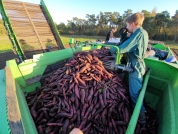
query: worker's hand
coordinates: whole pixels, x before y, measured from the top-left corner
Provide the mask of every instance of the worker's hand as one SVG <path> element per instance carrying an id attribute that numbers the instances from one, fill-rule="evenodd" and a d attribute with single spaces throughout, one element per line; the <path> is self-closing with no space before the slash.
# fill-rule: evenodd
<path id="1" fill-rule="evenodd" d="M 68 134 L 83 134 L 83 133 L 80 129 L 76 128 L 75 128 Z"/>

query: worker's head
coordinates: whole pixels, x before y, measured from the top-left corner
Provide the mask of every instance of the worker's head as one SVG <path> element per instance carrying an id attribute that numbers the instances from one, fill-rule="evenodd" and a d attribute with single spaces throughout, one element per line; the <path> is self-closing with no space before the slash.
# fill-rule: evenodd
<path id="1" fill-rule="evenodd" d="M 114 27 L 112 29 L 113 32 L 116 32 L 118 30 L 116 29 L 118 28 Z"/>
<path id="2" fill-rule="evenodd" d="M 136 13 L 135 13 L 130 16 L 126 19 L 126 23 L 128 31 L 131 33 L 132 33 L 138 28 L 142 26 L 144 19 L 144 15 L 142 13 L 138 12 Z"/>

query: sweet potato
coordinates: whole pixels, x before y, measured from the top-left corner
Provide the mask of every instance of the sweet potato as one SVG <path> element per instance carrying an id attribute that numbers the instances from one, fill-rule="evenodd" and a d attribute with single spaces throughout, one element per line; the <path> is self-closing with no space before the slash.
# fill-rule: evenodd
<path id="1" fill-rule="evenodd" d="M 81 102 L 84 106 L 85 100 L 85 91 L 86 90 L 82 89 L 80 90 Z"/>
<path id="2" fill-rule="evenodd" d="M 37 95 L 35 95 L 35 96 L 28 104 L 28 106 L 34 105 L 33 104 L 37 99 Z"/>
<path id="3" fill-rule="evenodd" d="M 44 133 L 42 125 L 40 125 L 37 127 L 39 134 L 43 134 Z"/>
<path id="4" fill-rule="evenodd" d="M 100 103 L 102 108 L 106 107 L 105 106 L 103 100 L 102 94 L 100 94 L 99 97 Z"/>
<path id="5" fill-rule="evenodd" d="M 64 98 L 64 102 L 65 106 L 69 112 L 70 108 L 69 104 Z"/>
<path id="6" fill-rule="evenodd" d="M 76 111 L 79 107 L 79 101 L 77 97 L 75 97 L 75 105 Z"/>
<path id="7" fill-rule="evenodd" d="M 57 118 L 66 117 L 67 118 L 71 118 L 70 114 L 68 113 L 61 112 L 59 113 L 54 117 Z"/>
<path id="8" fill-rule="evenodd" d="M 49 117 L 48 112 L 47 111 L 43 111 L 44 115 L 44 116 L 48 121 Z"/>
<path id="9" fill-rule="evenodd" d="M 47 126 L 59 126 L 60 127 L 64 125 L 61 123 L 47 123 Z"/>
<path id="10" fill-rule="evenodd" d="M 97 130 L 102 133 L 104 132 L 104 129 L 98 126 L 94 125 L 94 126 L 96 129 Z"/>
<path id="11" fill-rule="evenodd" d="M 74 87 L 75 93 L 75 94 L 80 100 L 79 90 L 77 84 L 75 84 L 75 89 Z"/>
<path id="12" fill-rule="evenodd" d="M 38 123 L 43 117 L 44 113 L 42 112 L 35 121 Z"/>
<path id="13" fill-rule="evenodd" d="M 87 132 L 90 128 L 92 124 L 90 122 L 86 127 L 82 129 L 82 132 L 86 133 L 86 130 Z"/>
<path id="14" fill-rule="evenodd" d="M 114 130 L 116 133 L 116 134 L 120 134 L 119 133 L 116 126 L 114 119 L 110 120 L 112 121 L 112 123 Z"/>
<path id="15" fill-rule="evenodd" d="M 81 129 L 85 126 L 87 119 L 84 119 L 80 124 L 78 128 Z"/>
<path id="16" fill-rule="evenodd" d="M 37 113 L 33 106 L 32 106 L 30 110 L 31 113 L 33 118 L 36 119 L 37 117 Z"/>
<path id="17" fill-rule="evenodd" d="M 85 63 L 87 64 L 79 70 L 79 73 L 82 73 L 91 66 L 90 65 L 89 63 Z"/>
<path id="18" fill-rule="evenodd" d="M 82 117 L 84 117 L 85 112 L 88 106 L 88 104 L 86 102 L 85 105 L 83 107 L 81 114 Z"/>

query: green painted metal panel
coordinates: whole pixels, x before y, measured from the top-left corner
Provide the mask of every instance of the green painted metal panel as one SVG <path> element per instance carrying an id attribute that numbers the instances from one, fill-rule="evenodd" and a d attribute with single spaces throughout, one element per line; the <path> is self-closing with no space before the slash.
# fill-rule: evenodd
<path id="1" fill-rule="evenodd" d="M 161 96 L 163 90 L 160 90 L 153 87 L 155 86 L 151 85 L 150 86 L 150 82 L 147 83 L 149 83 L 148 87 L 147 88 L 147 92 L 150 92 L 148 93 L 153 94 L 159 97 Z M 151 77 L 150 77 L 149 81 L 150 81 Z M 167 83 L 166 82 L 166 84 L 167 84 Z"/>
<path id="2" fill-rule="evenodd" d="M 162 96 L 163 92 L 167 87 L 166 87 L 170 80 L 174 77 L 174 73 L 176 72 L 176 68 L 178 68 L 178 65 L 174 64 L 171 64 L 164 62 L 146 58 L 145 60 L 146 66 L 150 68 L 152 70 L 150 76 L 150 78 L 148 82 L 148 90 L 145 97 L 146 101 L 149 101 L 150 99 L 154 99 L 154 101 L 150 101 L 150 103 L 149 105 L 153 108 L 155 108 L 157 103 L 158 103 L 160 97 Z"/>
<path id="3" fill-rule="evenodd" d="M 173 66 L 175 65 L 169 64 L 169 63 L 157 60 L 156 60 L 145 58 L 145 60 L 144 60 L 146 64 L 146 66 L 150 68 L 154 68 L 151 72 L 151 76 L 154 76 L 156 80 L 157 77 L 158 79 L 161 78 L 163 80 L 169 80 L 173 77 L 172 73 L 174 72 L 173 68 L 174 68 Z M 158 85 L 156 84 L 155 82 L 154 87 Z M 175 66 L 177 66 L 176 64 Z"/>
<path id="4" fill-rule="evenodd" d="M 102 47 L 100 46 L 86 46 L 84 47 L 74 47 L 76 48 L 72 50 L 74 50 L 74 52 L 87 51 L 91 50 L 100 49 Z"/>
<path id="5" fill-rule="evenodd" d="M 52 26 L 51 27 L 51 28 L 54 33 L 54 35 L 57 41 L 57 43 L 60 48 L 60 49 L 64 49 L 64 46 L 62 41 L 60 37 L 60 35 L 56 27 L 56 25 L 55 25 L 53 20 L 48 10 L 46 5 L 45 4 L 44 0 L 41 0 L 41 3 L 40 1 L 43 11 L 47 17 L 48 19 L 48 20 Z"/>
<path id="6" fill-rule="evenodd" d="M 145 59 L 146 65 L 152 69 L 153 70 L 150 75 L 150 79 L 148 83 L 148 88 L 145 95 L 145 100 L 150 102 L 150 104 L 149 104 L 152 108 L 156 109 L 159 124 L 158 129 L 158 134 L 174 134 L 178 133 L 178 120 L 177 122 L 178 116 L 178 108 L 177 104 L 178 100 L 178 65 L 176 64 L 169 63 L 151 60 Z M 162 90 L 160 87 L 162 83 Z"/>
<path id="7" fill-rule="evenodd" d="M 19 69 L 24 77 L 25 80 L 29 79 L 29 78 L 37 76 L 41 76 L 45 70 L 47 66 L 47 65 L 66 59 L 72 57 L 73 53 L 71 49 L 64 49 L 62 50 L 51 52 L 46 53 L 42 54 L 35 55 L 33 56 L 33 60 L 32 60 L 25 62 L 22 63 L 18 65 Z"/>
<path id="8" fill-rule="evenodd" d="M 21 87 L 22 91 L 27 93 L 30 92 L 35 91 L 36 87 L 41 87 L 41 83 L 39 82 L 35 82 L 35 83 L 28 85 L 25 87 Z"/>
<path id="9" fill-rule="evenodd" d="M 57 58 L 61 58 L 59 59 L 58 60 L 58 61 L 65 58 L 71 57 L 73 54 L 73 52 L 71 48 L 67 48 L 69 49 L 57 50 L 59 51 L 50 52 L 43 54 L 39 55 L 41 54 L 37 55 L 34 55 L 33 57 L 33 61 L 41 61 L 49 59 L 47 60 L 53 60 L 54 58 L 54 62 Z"/>
<path id="10" fill-rule="evenodd" d="M 165 50 L 167 47 L 165 45 L 161 44 L 154 44 L 156 45 L 151 45 L 155 48 L 161 50 Z"/>
<path id="11" fill-rule="evenodd" d="M 158 130 L 158 134 L 176 134 L 175 131 L 175 115 L 177 112 L 176 110 L 175 112 L 174 106 L 176 102 L 174 104 L 172 96 L 172 91 L 170 87 L 170 84 L 168 84 L 162 95 L 157 104 L 157 110 L 156 108 L 158 119 L 159 125 Z"/>
<path id="12" fill-rule="evenodd" d="M 137 101 L 132 115 L 127 129 L 126 134 L 134 134 L 135 129 L 139 115 L 140 111 L 143 101 L 143 99 L 145 95 L 145 93 L 147 86 L 150 74 L 150 71 L 148 71 L 144 79 L 144 81 L 143 86 L 141 90 Z"/>
<path id="13" fill-rule="evenodd" d="M 162 92 L 161 91 L 159 95 L 156 94 L 154 94 L 154 92 L 152 92 L 152 91 L 155 91 L 152 89 L 149 90 L 149 87 L 147 87 L 147 90 L 145 94 L 145 101 L 149 103 L 149 106 L 151 106 L 153 109 L 156 109 L 156 106 L 159 99 L 160 98 L 160 94 L 162 94 Z M 151 92 L 150 92 L 151 91 Z"/>
<path id="14" fill-rule="evenodd" d="M 151 87 L 156 88 L 158 90 L 163 91 L 165 87 L 165 85 L 166 85 L 168 81 L 167 81 L 164 79 L 158 78 L 160 77 L 150 76 L 151 78 L 149 81 L 150 88 Z M 155 84 L 156 82 L 156 86 Z"/>
<path id="15" fill-rule="evenodd" d="M 174 117 L 171 117 L 175 119 L 172 121 L 176 121 L 174 122 L 173 123 L 173 127 L 175 127 L 174 129 L 176 130 L 172 132 L 178 133 L 178 104 L 177 106 L 178 100 L 178 72 L 177 70 L 175 74 L 174 72 L 174 76 L 173 78 L 170 82 L 169 87 L 170 85 L 169 90 L 171 90 L 171 94 L 172 92 L 171 96 L 172 100 L 170 103 L 172 103 L 172 105 L 173 105 L 171 109 L 172 111 L 171 115 Z"/>
<path id="16" fill-rule="evenodd" d="M 4 70 L 0 70 L 0 107 L 1 105 L 0 110 L 0 134 L 10 134 L 10 128 L 8 122 L 8 116 L 7 112 L 8 113 L 7 109 L 6 94 L 6 83 L 5 70 L 3 69 Z"/>
<path id="17" fill-rule="evenodd" d="M 6 62 L 6 67 L 7 65 L 10 69 L 14 78 L 20 85 L 20 86 L 25 87 L 26 85 L 26 83 L 24 77 L 22 75 L 22 73 L 21 73 L 15 60 L 10 60 Z"/>
<path id="18" fill-rule="evenodd" d="M 26 101 L 25 98 L 24 94 L 21 89 L 18 83 L 16 81 L 16 92 L 18 100 L 18 103 L 20 107 L 19 108 L 21 116 L 22 125 L 23 125 L 24 134 L 38 134 L 35 124 L 33 120 L 30 112 Z"/>

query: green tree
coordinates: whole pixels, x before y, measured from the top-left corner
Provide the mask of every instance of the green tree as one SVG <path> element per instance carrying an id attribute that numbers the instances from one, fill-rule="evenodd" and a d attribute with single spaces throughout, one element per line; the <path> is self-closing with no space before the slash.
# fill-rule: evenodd
<path id="1" fill-rule="evenodd" d="M 84 29 L 86 29 L 88 25 L 88 21 L 84 19 L 82 19 L 82 23 L 84 31 L 86 30 Z"/>
<path id="2" fill-rule="evenodd" d="M 105 22 L 106 26 L 107 25 L 109 24 L 111 28 L 112 23 L 113 24 L 111 20 L 112 12 L 104 12 Z"/>
<path id="3" fill-rule="evenodd" d="M 86 14 L 86 21 L 85 19 L 81 19 L 77 17 L 73 17 L 73 19 L 72 20 L 68 20 L 68 24 L 65 26 L 64 24 L 60 24 L 58 25 L 58 29 L 60 29 L 60 32 L 65 31 L 72 34 L 77 34 L 96 35 L 105 36 L 110 28 L 114 26 L 120 29 L 120 28 L 125 26 L 125 19 L 132 14 L 132 9 L 128 9 L 128 10 L 123 12 L 125 13 L 121 15 L 119 12 L 101 12 L 97 15 L 93 14 Z M 156 8 L 154 8 L 151 12 L 144 10 L 140 11 L 144 14 L 145 17 L 143 25 L 143 28 L 148 32 L 150 40 L 151 39 L 155 39 L 164 40 L 168 38 L 169 39 L 173 38 L 176 42 L 177 38 L 178 34 L 178 10 L 176 10 L 176 12 L 174 16 L 170 19 L 170 15 L 168 11 L 164 11 L 160 13 L 156 13 Z M 118 33 L 119 32 L 114 33 L 117 35 Z"/>
<path id="4" fill-rule="evenodd" d="M 90 16 L 90 14 L 86 14 L 86 16 L 88 23 L 89 28 L 88 31 L 89 31 L 88 34 L 91 35 L 95 35 L 96 33 L 95 34 L 96 30 L 96 25 L 97 17 L 96 19 L 95 14 L 91 14 Z"/>
<path id="5" fill-rule="evenodd" d="M 107 25 L 108 23 L 107 17 L 106 17 L 105 13 L 101 12 L 100 13 L 98 17 L 97 16 L 99 25 L 101 25 L 103 27 Z"/>
<path id="6" fill-rule="evenodd" d="M 155 23 L 157 27 L 158 31 L 157 40 L 159 35 L 160 37 L 161 31 L 163 34 L 163 39 L 167 38 L 166 37 L 166 29 L 167 25 L 170 20 L 170 13 L 168 11 L 164 11 L 160 13 L 158 13 L 156 14 L 155 19 Z"/>
<path id="7" fill-rule="evenodd" d="M 118 26 L 116 27 L 121 26 L 122 22 L 121 24 L 122 21 L 119 21 L 122 19 L 122 15 L 121 17 L 119 12 L 113 12 L 110 17 L 110 22 L 111 22 L 113 26 Z"/>
<path id="8" fill-rule="evenodd" d="M 57 28 L 59 32 L 63 34 L 63 33 L 67 33 L 67 28 L 65 24 L 63 23 L 61 23 L 57 25 Z"/>
<path id="9" fill-rule="evenodd" d="M 178 39 L 177 40 L 178 32 L 178 11 L 177 9 L 174 16 L 172 16 L 172 32 L 174 35 L 174 41 L 177 41 Z"/>
<path id="10" fill-rule="evenodd" d="M 82 24 L 82 19 L 81 19 L 77 17 L 73 17 L 73 22 L 78 30 L 77 32 L 80 34 L 82 34 L 82 26 L 83 22 Z"/>
<path id="11" fill-rule="evenodd" d="M 89 15 L 90 14 L 86 14 L 86 18 L 89 20 L 87 20 L 90 26 L 91 25 L 95 25 L 97 20 L 95 17 L 95 14 Z"/>
<path id="12" fill-rule="evenodd" d="M 68 33 L 74 34 L 75 32 L 76 25 L 75 24 L 72 20 L 67 20 L 68 22 L 67 27 L 68 25 L 68 30 L 72 31 L 70 32 Z"/>
<path id="13" fill-rule="evenodd" d="M 125 13 L 122 15 L 122 26 L 125 26 L 125 22 L 126 18 L 132 14 L 132 10 L 130 9 L 126 9 L 128 10 L 123 12 Z"/>
<path id="14" fill-rule="evenodd" d="M 155 18 L 152 14 L 152 13 L 146 10 L 142 10 L 141 12 L 143 13 L 145 18 L 143 23 L 143 27 L 148 33 L 150 39 L 152 39 L 155 34 L 156 34 L 155 25 L 155 20 L 154 22 Z"/>

